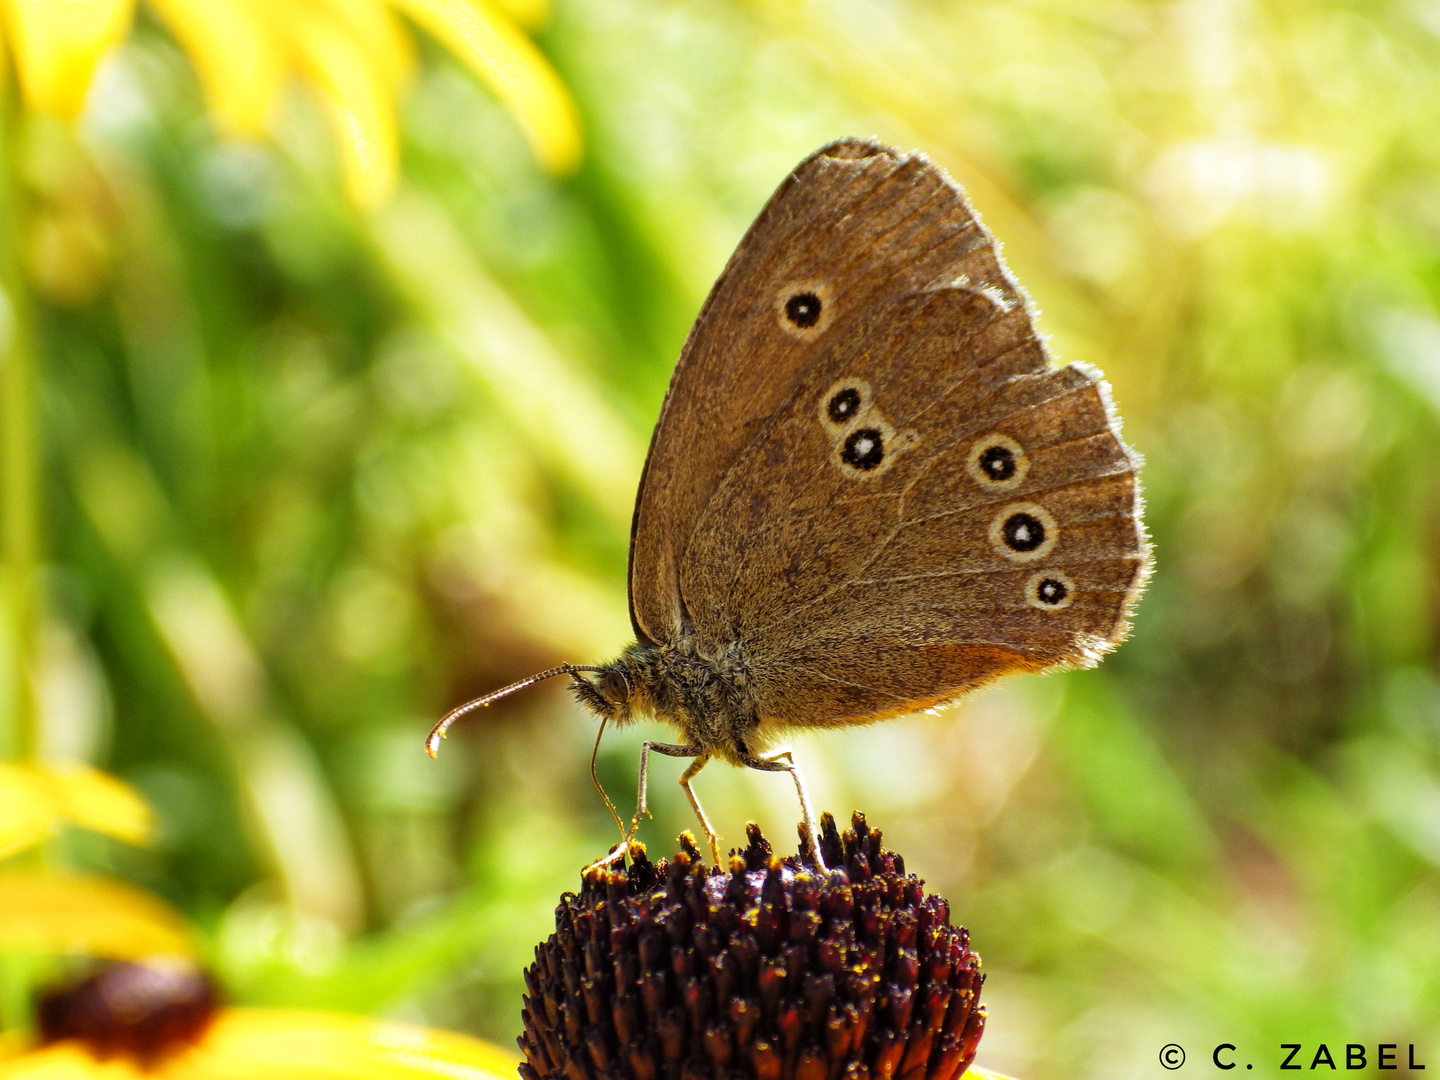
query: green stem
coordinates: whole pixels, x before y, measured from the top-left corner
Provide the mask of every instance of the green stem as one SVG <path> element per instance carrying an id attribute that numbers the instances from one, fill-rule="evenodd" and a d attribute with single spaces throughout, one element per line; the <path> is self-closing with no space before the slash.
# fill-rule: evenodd
<path id="1" fill-rule="evenodd" d="M 18 256 L 22 235 L 16 161 L 17 116 L 13 99 L 4 102 L 3 126 L 0 130 L 0 555 L 3 559 L 7 653 L 5 679 L 9 686 L 9 752 L 18 759 L 33 759 L 39 747 L 39 720 L 34 682 L 37 643 L 38 501 L 39 497 L 36 409 L 36 376 L 26 292 Z"/>

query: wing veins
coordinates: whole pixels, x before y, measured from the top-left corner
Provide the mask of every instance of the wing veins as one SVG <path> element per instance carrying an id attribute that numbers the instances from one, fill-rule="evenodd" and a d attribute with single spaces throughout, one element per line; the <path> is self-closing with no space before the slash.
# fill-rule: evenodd
<path id="1" fill-rule="evenodd" d="M 903 702 L 907 700 L 903 695 L 899 695 L 882 688 L 851 680 L 843 679 L 825 674 L 806 665 L 799 663 L 791 665 L 795 670 L 802 671 L 815 677 L 840 685 L 844 685 L 874 692 Z"/>
<path id="2" fill-rule="evenodd" d="M 952 577 L 981 577 L 1000 572 L 1015 572 L 1018 568 L 1012 564 L 977 570 L 962 570 L 938 571 L 882 578 L 852 579 L 845 583 L 846 587 L 855 586 L 898 584 L 908 581 L 941 579 Z M 1102 564 L 1111 562 L 1122 561 L 1126 556 L 1115 556 L 1106 558 L 1043 563 L 1043 568 L 1059 568 Z M 1092 589 L 1086 588 L 1086 593 L 1116 591 L 1120 590 L 1098 588 Z"/>
<path id="3" fill-rule="evenodd" d="M 937 462 L 957 444 L 981 431 L 994 427 L 1037 407 L 1033 404 L 1015 410 L 983 425 L 972 425 L 963 429 L 926 459 L 927 468 Z M 1045 450 L 1064 445 L 1068 442 L 1078 441 L 1112 429 L 1108 424 L 1084 434 L 1034 447 L 1033 450 Z M 1090 386 L 1081 386 L 1047 399 L 1041 405 L 1060 401 L 1074 394 L 1084 392 Z M 903 488 L 900 493 L 904 498 L 923 478 L 923 472 L 915 475 Z M 1008 380 L 976 400 L 983 401 L 993 396 L 1002 387 L 1016 380 Z M 969 504 L 958 509 L 964 509 L 976 505 L 990 505 L 987 503 Z M 1030 377 L 1017 375 L 1016 379 Z"/>

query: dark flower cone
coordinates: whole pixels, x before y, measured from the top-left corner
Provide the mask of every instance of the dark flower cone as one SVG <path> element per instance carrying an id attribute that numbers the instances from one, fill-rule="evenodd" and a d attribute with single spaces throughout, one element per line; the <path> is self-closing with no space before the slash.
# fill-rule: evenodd
<path id="1" fill-rule="evenodd" d="M 177 1049 L 200 1040 L 219 1006 L 215 984 L 198 968 L 180 964 L 115 963 L 106 966 L 78 982 L 48 992 L 38 1002 L 37 1019 L 42 1043 L 52 1043 L 72 1039 L 83 1042 L 98 1058 L 125 1055 L 143 1064 L 152 1062 Z"/>
<path id="2" fill-rule="evenodd" d="M 905 873 L 902 856 L 882 849 L 881 834 L 856 813 L 852 829 L 841 837 L 830 814 L 822 817 L 822 852 L 832 871 L 823 877 L 792 857 L 779 859 L 752 822 L 746 848 L 732 855 L 729 871 L 708 867 L 687 832 L 673 861 L 652 864 L 635 844 L 631 867 L 590 869 L 578 895 L 565 894 L 557 911 L 557 932 L 539 945 L 525 977 L 521 1077 L 533 1080 L 958 1080 L 974 1059 L 986 1015 L 977 998 L 984 978 L 964 928 L 950 926 L 948 902 L 924 892 L 922 880 Z"/>

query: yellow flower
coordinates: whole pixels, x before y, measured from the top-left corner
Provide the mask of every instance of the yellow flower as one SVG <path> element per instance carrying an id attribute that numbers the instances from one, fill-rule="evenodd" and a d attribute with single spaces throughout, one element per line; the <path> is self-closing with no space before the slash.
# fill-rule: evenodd
<path id="1" fill-rule="evenodd" d="M 160 900 L 150 894 L 109 878 L 21 868 L 0 870 L 0 952 L 24 952 L 85 955 L 120 960 L 139 959 L 154 956 L 189 956 L 196 950 L 184 920 Z"/>
<path id="2" fill-rule="evenodd" d="M 0 951 L 76 954 L 124 961 L 152 956 L 191 956 L 195 950 L 190 932 L 180 916 L 154 896 L 112 879 L 25 866 L 0 868 Z M 119 779 L 86 766 L 0 763 L 0 860 L 43 842 L 65 825 L 79 826 L 135 845 L 149 842 L 154 830 L 154 813 L 137 791 Z"/>
<path id="3" fill-rule="evenodd" d="M 343 1014 L 317 1011 L 218 1007 L 215 986 L 196 964 L 196 941 L 183 917 L 155 896 L 114 880 L 23 866 L 0 869 L 0 952 L 90 957 L 113 962 L 77 984 L 46 996 L 39 1007 L 40 1044 L 26 1047 L 14 1036 L 0 1042 L 0 1080 L 137 1080 L 141 1077 L 210 1080 L 415 1080 L 430 1077 L 514 1080 L 516 1058 L 491 1045 L 465 1035 Z M 0 840 L 7 855 L 42 841 L 62 824 L 77 824 L 132 842 L 144 842 L 153 830 L 152 813 L 139 794 L 120 781 L 92 769 L 0 764 Z"/>
<path id="4" fill-rule="evenodd" d="M 224 1009 L 198 1044 L 148 1068 L 126 1057 L 103 1058 L 77 1042 L 67 1042 L 26 1052 L 0 1063 L 0 1080 L 136 1080 L 143 1077 L 195 1080 L 413 1080 L 430 1077 L 514 1080 L 514 1062 L 498 1048 L 464 1035 L 334 1013 L 249 1009 Z"/>
<path id="5" fill-rule="evenodd" d="M 47 996 L 39 1006 L 43 1045 L 0 1057 L 0 1080 L 129 1080 L 142 1077 L 199 1080 L 418 1080 L 426 1077 L 513 1078 L 515 1059 L 490 1044 L 459 1034 L 329 1012 L 275 1009 L 217 1008 L 213 984 L 192 965 L 170 964 L 112 966 L 67 989 Z"/>
<path id="6" fill-rule="evenodd" d="M 582 145 L 576 107 L 558 75 L 517 24 L 516 17 L 531 21 L 545 13 L 543 2 L 511 0 L 502 7 L 487 0 L 149 0 L 150 7 L 176 38 L 193 63 L 218 127 L 227 136 L 255 137 L 263 133 L 273 117 L 286 80 L 297 77 L 314 89 L 329 116 L 339 143 L 346 192 L 361 207 L 375 206 L 392 191 L 398 170 L 397 99 L 413 68 L 413 42 L 396 14 L 403 14 L 449 49 L 496 93 L 524 132 L 543 168 L 560 175 L 577 166 Z M 122 40 L 134 20 L 134 0 L 0 0 L 0 35 L 8 43 L 24 99 L 30 108 L 71 118 L 80 110 L 99 61 Z"/>
<path id="7" fill-rule="evenodd" d="M 144 843 L 153 831 L 153 814 L 141 797 L 128 784 L 86 766 L 58 766 L 0 763 L 0 860 L 43 841 L 62 825 L 73 824 L 135 844 Z"/>

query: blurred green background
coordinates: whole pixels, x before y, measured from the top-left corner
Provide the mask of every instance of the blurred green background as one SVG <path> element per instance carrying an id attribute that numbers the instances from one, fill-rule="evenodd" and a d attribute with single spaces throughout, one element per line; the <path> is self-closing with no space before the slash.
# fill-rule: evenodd
<path id="1" fill-rule="evenodd" d="M 541 170 L 511 113 L 450 54 L 426 41 L 401 110 L 402 179 L 393 198 L 366 212 L 346 202 L 324 118 L 297 93 L 267 142 L 234 143 L 215 136 L 190 62 L 146 16 L 102 69 L 78 125 L 15 115 L 5 149 L 12 262 L 31 302 L 41 519 L 36 681 L 45 757 L 94 762 L 138 786 L 161 815 L 161 839 L 149 850 L 70 834 L 65 857 L 158 891 L 199 923 L 233 999 L 363 1010 L 472 1031 L 509 1045 L 519 1029 L 520 971 L 581 866 L 615 839 L 585 771 L 594 724 L 553 684 L 470 718 L 431 763 L 420 744 L 448 706 L 548 665 L 609 660 L 629 638 L 623 579 L 629 514 L 643 453 L 680 344 L 712 280 L 767 195 L 800 158 L 830 138 L 855 133 L 926 151 L 964 185 L 1037 305 L 1057 356 L 1101 366 L 1140 453 L 1157 568 L 1127 644 L 1095 671 L 1015 679 L 936 714 L 794 741 L 818 804 L 843 816 L 860 807 L 969 927 L 989 973 L 982 1065 L 1036 1080 L 1156 1076 L 1159 1046 L 1178 1041 L 1204 1069 L 1210 1046 L 1231 1041 L 1271 1072 L 1281 1044 L 1412 1042 L 1440 1069 L 1440 4 L 1282 0 L 752 0 L 561 0 L 535 39 L 578 103 L 587 149 L 577 173 L 559 180 Z M 787 777 L 710 767 L 696 785 L 729 841 L 752 816 L 788 848 L 797 814 Z M 642 840 L 663 854 L 693 820 L 662 759 Z M 601 771 L 618 804 L 628 805 L 642 729 L 606 736 Z"/>

